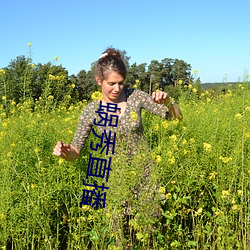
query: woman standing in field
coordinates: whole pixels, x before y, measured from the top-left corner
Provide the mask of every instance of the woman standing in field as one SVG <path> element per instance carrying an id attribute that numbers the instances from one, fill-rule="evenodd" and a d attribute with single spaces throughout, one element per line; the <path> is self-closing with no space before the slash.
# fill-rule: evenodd
<path id="1" fill-rule="evenodd" d="M 145 199 L 140 204 L 147 203 L 152 217 L 152 212 L 157 206 L 152 204 L 154 199 L 153 197 L 158 185 L 155 183 L 150 186 L 149 181 L 149 169 L 151 164 L 148 161 L 148 151 L 143 149 L 143 153 L 147 157 L 143 157 L 139 164 L 132 163 L 133 156 L 136 156 L 143 140 L 143 128 L 141 114 L 141 110 L 144 109 L 165 119 L 178 118 L 182 116 L 179 106 L 171 100 L 167 93 L 159 91 L 152 94 L 152 97 L 143 91 L 125 88 L 125 83 L 127 71 L 122 55 L 119 50 L 112 48 L 108 48 L 101 56 L 96 64 L 95 75 L 95 79 L 97 83 L 102 89 L 102 105 L 106 106 L 109 104 L 117 104 L 116 114 L 110 112 L 110 115 L 115 115 L 119 117 L 118 122 L 116 127 L 100 126 L 94 126 L 94 119 L 99 120 L 97 112 L 100 102 L 96 101 L 90 102 L 83 110 L 79 120 L 78 127 L 73 140 L 71 144 L 64 143 L 59 141 L 54 148 L 53 154 L 69 161 L 77 159 L 93 127 L 102 135 L 105 131 L 111 131 L 117 133 L 115 152 L 117 159 L 120 160 L 123 151 L 127 157 L 121 165 L 116 173 L 120 174 L 121 170 L 130 166 L 134 171 L 136 167 L 143 168 L 143 173 L 139 179 L 135 172 L 134 181 L 126 180 L 127 173 L 114 181 L 121 190 L 125 184 L 127 190 L 129 189 L 134 195 L 125 195 L 128 193 L 122 191 L 118 196 L 126 215 L 133 215 L 138 209 L 132 209 L 134 202 L 130 200 L 138 200 L 141 195 Z M 117 220 L 122 216 L 118 215 L 114 221 L 114 228 L 119 228 Z M 112 172 L 116 171 L 112 166 Z M 111 140 L 115 141 L 114 136 Z M 148 216 L 148 211 L 145 215 Z M 135 182 L 135 178 L 138 178 Z"/>

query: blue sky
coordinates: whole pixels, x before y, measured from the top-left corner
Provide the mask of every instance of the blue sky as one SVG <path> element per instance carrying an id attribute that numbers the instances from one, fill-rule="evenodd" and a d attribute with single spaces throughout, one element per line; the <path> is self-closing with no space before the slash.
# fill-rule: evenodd
<path id="1" fill-rule="evenodd" d="M 83 69 L 88 70 L 90 66 L 108 46 L 114 47 L 126 51 L 131 58 L 130 63 L 145 63 L 150 64 L 151 60 L 156 60 L 160 61 L 165 58 L 181 59 L 190 64 L 193 70 L 198 70 L 198 75 L 203 83 L 208 82 L 235 81 L 242 80 L 244 76 L 250 73 L 250 0 L 211 0 L 207 1 L 189 0 L 176 1 L 162 0 L 128 0 L 124 1 L 110 0 L 73 0 L 69 1 L 57 0 L 30 1 L 26 0 L 9 0 L 1 2 L 0 9 L 0 21 L 2 29 L 0 43 L 0 68 L 7 67 L 11 60 L 21 55 L 29 56 L 28 42 L 32 43 L 32 58 L 34 63 L 46 63 L 53 60 L 55 56 L 59 56 L 56 63 L 66 68 L 70 74 L 76 74 Z"/>

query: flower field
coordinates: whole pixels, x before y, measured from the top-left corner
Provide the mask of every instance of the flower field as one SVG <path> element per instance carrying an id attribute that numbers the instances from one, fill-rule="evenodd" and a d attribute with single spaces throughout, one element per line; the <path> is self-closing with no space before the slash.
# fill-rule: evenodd
<path id="1" fill-rule="evenodd" d="M 83 186 L 82 182 L 85 178 L 90 150 L 89 143 L 96 138 L 91 135 L 78 160 L 74 162 L 67 162 L 52 155 L 53 147 L 57 141 L 71 142 L 75 131 L 80 114 L 87 102 L 81 102 L 75 105 L 63 104 L 58 107 L 54 105 L 53 98 L 49 96 L 44 107 L 41 99 L 34 103 L 28 99 L 22 104 L 17 104 L 13 101 L 9 103 L 8 113 L 2 104 L 0 108 L 0 163 L 0 249 L 125 249 L 119 246 L 118 240 L 130 249 L 249 249 L 250 241 L 250 88 L 248 83 L 231 86 L 224 92 L 216 94 L 210 91 L 195 91 L 183 92 L 178 101 L 184 117 L 182 121 L 175 120 L 167 121 L 143 111 L 145 136 L 151 149 L 151 154 L 138 153 L 129 163 L 122 152 L 112 161 L 107 198 L 107 206 L 103 209 L 95 209 L 90 206 L 81 204 Z M 140 180 L 145 163 L 152 160 L 150 185 L 158 182 L 157 192 L 161 195 L 160 208 L 160 215 L 156 218 L 152 216 L 151 208 L 154 207 L 148 199 L 146 191 L 137 202 L 129 190 Z M 134 204 L 136 208 L 130 216 L 124 216 L 121 204 L 125 199 Z M 118 145 L 114 150 L 120 153 Z"/>

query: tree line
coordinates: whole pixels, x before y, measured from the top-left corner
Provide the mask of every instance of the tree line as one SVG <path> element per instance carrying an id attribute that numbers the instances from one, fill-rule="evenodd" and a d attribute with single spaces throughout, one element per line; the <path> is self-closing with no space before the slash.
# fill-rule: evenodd
<path id="1" fill-rule="evenodd" d="M 53 62 L 33 64 L 31 57 L 26 57 L 22 55 L 11 61 L 8 66 L 0 70 L 0 94 L 5 102 L 12 100 L 18 103 L 28 99 L 37 100 L 43 98 L 53 97 L 58 102 L 62 101 L 65 97 L 69 97 L 73 103 L 84 100 L 90 100 L 92 92 L 100 90 L 94 79 L 94 68 L 95 62 L 91 63 L 91 68 L 87 71 L 83 69 L 76 75 L 69 75 L 67 69 L 61 65 L 57 65 Z M 195 79 L 191 71 L 191 65 L 182 60 L 169 58 L 164 58 L 162 61 L 152 60 L 150 64 L 145 63 L 137 64 L 138 63 L 129 64 L 130 57 L 127 56 L 125 50 L 123 53 L 128 70 L 128 76 L 126 83 L 126 87 L 135 87 L 149 93 L 158 89 L 163 90 L 170 86 L 174 87 L 181 83 L 184 86 L 196 82 L 200 82 L 199 79 Z"/>

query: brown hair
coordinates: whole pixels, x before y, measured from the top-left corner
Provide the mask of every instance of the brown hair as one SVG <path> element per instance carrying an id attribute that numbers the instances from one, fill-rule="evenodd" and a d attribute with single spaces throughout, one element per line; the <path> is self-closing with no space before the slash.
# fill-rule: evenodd
<path id="1" fill-rule="evenodd" d="M 121 75 L 124 79 L 125 81 L 127 74 L 127 70 L 122 54 L 119 50 L 112 48 L 108 48 L 107 50 L 103 52 L 96 64 L 95 67 L 95 76 L 98 76 L 102 82 L 106 78 L 109 71 L 114 71 Z"/>

